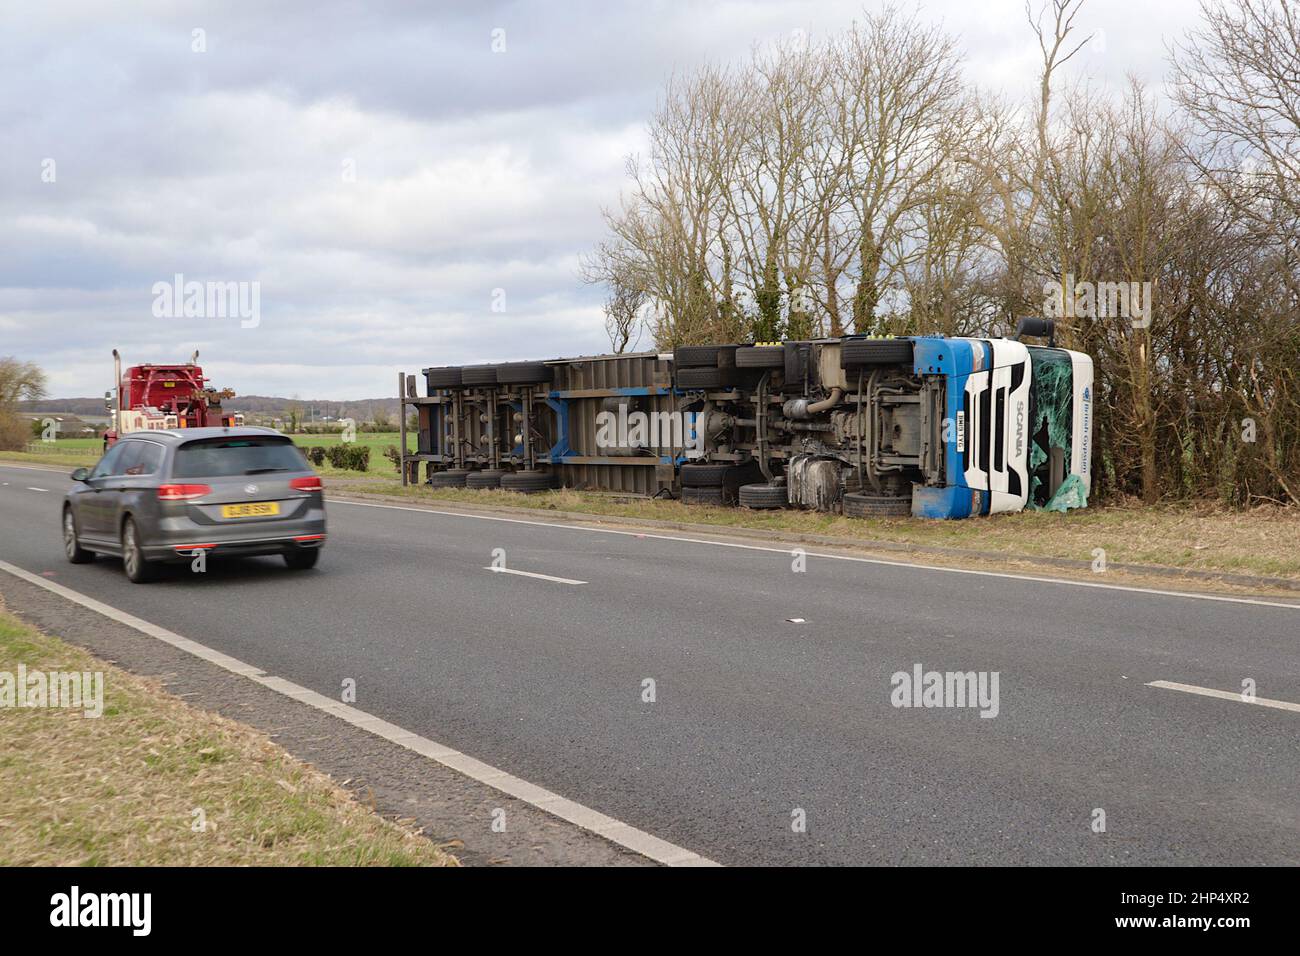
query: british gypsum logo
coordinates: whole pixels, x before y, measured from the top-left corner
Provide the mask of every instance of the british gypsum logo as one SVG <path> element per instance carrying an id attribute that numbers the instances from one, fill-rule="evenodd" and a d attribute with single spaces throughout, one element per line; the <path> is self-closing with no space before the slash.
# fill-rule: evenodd
<path id="1" fill-rule="evenodd" d="M 911 673 L 900 671 L 891 676 L 892 693 L 889 697 L 894 708 L 980 708 L 980 718 L 993 718 L 999 714 L 999 684 L 1000 672 L 952 672 L 924 671 L 921 663 L 915 663 Z"/>
<path id="2" fill-rule="evenodd" d="M 141 937 L 151 935 L 151 893 L 81 893 L 78 886 L 73 885 L 68 893 L 54 894 L 50 900 L 51 905 L 50 924 L 55 927 L 131 927 L 134 936 Z"/>
<path id="3" fill-rule="evenodd" d="M 104 706 L 103 702 L 104 682 L 103 672 L 28 671 L 25 664 L 19 664 L 17 674 L 0 670 L 0 708 L 55 708 L 82 709 L 84 718 L 93 719 L 102 717 Z"/>
<path id="4" fill-rule="evenodd" d="M 596 445 L 602 449 L 655 449 L 664 454 L 681 447 L 684 457 L 692 460 L 704 454 L 703 439 L 697 427 L 697 413 L 676 411 L 648 412 L 637 410 L 629 411 L 628 405 L 620 405 L 617 413 L 608 410 L 598 413 L 595 420 L 597 426 Z"/>
<path id="5" fill-rule="evenodd" d="M 172 283 L 156 282 L 151 289 L 153 296 L 152 314 L 157 318 L 238 318 L 242 329 L 252 329 L 260 326 L 260 282 L 186 281 L 183 274 L 176 273 Z"/>

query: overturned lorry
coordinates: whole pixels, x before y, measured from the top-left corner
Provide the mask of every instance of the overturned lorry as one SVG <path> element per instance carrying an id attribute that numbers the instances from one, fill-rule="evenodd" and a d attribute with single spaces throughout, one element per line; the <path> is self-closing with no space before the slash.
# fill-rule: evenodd
<path id="1" fill-rule="evenodd" d="M 1093 367 L 1088 355 L 1055 347 L 1051 322 L 1024 319 L 1015 340 L 917 336 L 890 338 L 851 337 L 765 344 L 683 346 L 670 353 L 643 353 L 425 369 L 422 395 L 413 376 L 401 376 L 403 403 L 418 410 L 418 451 L 402 461 L 403 481 L 415 481 L 423 462 L 428 483 L 439 487 L 504 488 L 527 493 L 562 487 L 636 495 L 677 497 L 689 504 L 732 505 L 758 509 L 793 507 L 860 516 L 964 517 L 1035 508 L 1063 509 L 1085 505 L 1090 488 Z M 1049 337 L 1047 345 L 1025 344 L 1025 336 Z"/>

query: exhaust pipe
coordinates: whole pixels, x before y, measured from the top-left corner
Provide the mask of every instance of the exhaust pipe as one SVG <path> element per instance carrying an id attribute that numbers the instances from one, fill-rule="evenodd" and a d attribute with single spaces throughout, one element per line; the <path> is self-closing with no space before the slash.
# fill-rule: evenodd
<path id="1" fill-rule="evenodd" d="M 116 397 L 116 404 L 118 412 L 122 410 L 122 364 L 120 355 L 118 349 L 113 349 L 114 366 L 115 370 L 114 389 Z"/>
<path id="2" fill-rule="evenodd" d="M 837 386 L 832 388 L 830 395 L 821 401 L 811 403 L 805 398 L 791 399 L 784 403 L 782 411 L 786 418 L 803 420 L 828 410 L 838 404 L 843 395 L 843 389 Z"/>

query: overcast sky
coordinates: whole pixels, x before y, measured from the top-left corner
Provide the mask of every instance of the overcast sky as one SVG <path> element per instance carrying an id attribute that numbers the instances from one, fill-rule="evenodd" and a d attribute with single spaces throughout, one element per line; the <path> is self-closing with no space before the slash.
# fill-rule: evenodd
<path id="1" fill-rule="evenodd" d="M 395 372 L 434 365 L 586 354 L 607 350 L 598 290 L 581 283 L 579 258 L 604 236 L 600 210 L 617 205 L 627 156 L 642 149 L 644 123 L 668 74 L 703 62 L 743 59 L 751 45 L 803 31 L 813 39 L 846 28 L 864 8 L 863 0 L 692 2 L 490 2 L 367 0 L 113 0 L 45 0 L 0 7 L 0 353 L 36 361 L 47 370 L 54 398 L 101 394 L 111 386 L 111 348 L 120 347 L 129 363 L 181 361 L 198 348 L 215 383 L 247 393 L 350 400 L 395 394 Z M 1071 64 L 1071 76 L 1118 89 L 1128 72 L 1161 83 L 1165 44 L 1196 23 L 1194 0 L 1087 0 L 1077 27 L 1097 37 Z M 1034 81 L 1039 55 L 1019 0 L 930 0 L 920 12 L 960 38 L 970 81 L 1022 97 Z M 155 283 L 197 281 L 258 283 L 258 322 L 238 316 L 162 316 Z"/>

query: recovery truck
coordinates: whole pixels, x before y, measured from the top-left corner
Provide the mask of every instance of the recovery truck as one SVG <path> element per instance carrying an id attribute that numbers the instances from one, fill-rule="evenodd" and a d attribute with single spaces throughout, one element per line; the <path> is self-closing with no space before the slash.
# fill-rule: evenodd
<path id="1" fill-rule="evenodd" d="M 416 480 L 421 462 L 433 486 L 501 487 L 529 493 L 559 486 L 636 495 L 680 497 L 686 503 L 769 508 L 793 507 L 859 516 L 966 517 L 1035 508 L 1085 507 L 1091 486 L 1093 362 L 1083 353 L 1055 347 L 1052 320 L 1024 319 L 1012 339 L 923 336 L 872 338 L 862 336 L 749 345 L 694 345 L 666 353 L 596 356 L 528 362 L 424 369 L 425 395 L 416 395 L 415 376 L 401 376 L 402 404 L 416 408 L 419 419 L 418 453 L 403 456 L 403 481 Z M 1046 345 L 1026 344 L 1025 337 L 1046 338 Z"/>
<path id="2" fill-rule="evenodd" d="M 123 435 L 138 431 L 242 425 L 242 415 L 224 413 L 222 400 L 234 397 L 234 391 L 227 389 L 218 391 L 210 386 L 201 367 L 197 365 L 199 353 L 195 352 L 190 362 L 185 364 L 132 366 L 123 373 L 121 356 L 115 348 L 113 352 L 116 387 L 105 394 L 106 407 L 112 419 L 104 437 L 105 452 Z"/>

